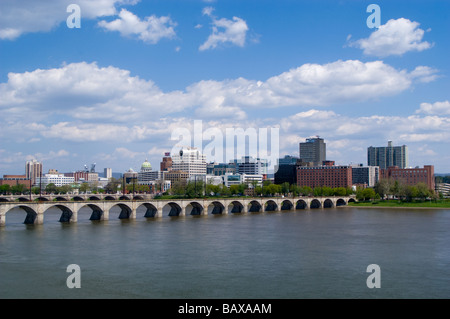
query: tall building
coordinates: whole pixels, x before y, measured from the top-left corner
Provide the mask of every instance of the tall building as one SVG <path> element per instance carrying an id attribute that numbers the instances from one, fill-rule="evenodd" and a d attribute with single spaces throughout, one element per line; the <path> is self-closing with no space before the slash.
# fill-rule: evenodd
<path id="1" fill-rule="evenodd" d="M 33 161 L 27 161 L 26 163 L 25 170 L 25 174 L 26 178 L 31 179 L 33 185 L 35 185 L 37 181 L 38 178 L 43 175 L 42 168 L 42 163 L 35 160 L 31 160 Z"/>
<path id="2" fill-rule="evenodd" d="M 318 136 L 314 138 L 307 138 L 305 142 L 299 144 L 299 149 L 300 159 L 304 162 L 313 162 L 313 165 L 316 166 L 322 165 L 322 164 L 326 159 L 326 143 L 324 143 L 324 139 L 320 138 Z"/>
<path id="3" fill-rule="evenodd" d="M 207 165 L 206 160 L 206 156 L 200 153 L 200 151 L 195 148 L 187 147 L 189 148 L 184 148 L 180 150 L 178 154 L 172 154 L 172 170 L 182 171 L 188 173 L 188 176 L 201 175 L 206 175 L 206 169 Z"/>
<path id="4" fill-rule="evenodd" d="M 297 185 L 301 187 L 302 186 L 308 186 L 312 188 L 317 187 L 321 187 L 325 186 L 333 188 L 340 187 L 352 187 L 352 170 L 351 166 L 316 166 L 312 167 L 306 166 L 301 166 L 297 165 Z"/>
<path id="5" fill-rule="evenodd" d="M 380 177 L 380 170 L 378 166 L 363 166 L 363 164 L 358 164 L 360 165 L 352 166 L 352 181 L 354 185 L 358 185 L 362 186 L 363 185 L 367 187 L 373 187 L 378 181 Z"/>
<path id="6" fill-rule="evenodd" d="M 394 166 L 395 167 L 390 167 L 381 171 L 382 178 L 389 178 L 395 181 L 398 181 L 407 185 L 415 185 L 419 183 L 425 183 L 430 190 L 435 190 L 434 165 L 424 165 L 424 168 L 415 167 L 417 168 L 408 168 L 404 169 Z"/>
<path id="7" fill-rule="evenodd" d="M 160 171 L 169 171 L 172 167 L 172 158 L 170 156 L 170 152 L 166 152 L 164 157 L 162 158 L 162 162 L 160 164 Z"/>
<path id="8" fill-rule="evenodd" d="M 110 168 L 104 168 L 104 178 L 111 179 L 112 177 L 112 169 Z"/>
<path id="9" fill-rule="evenodd" d="M 378 166 L 382 169 L 386 169 L 392 166 L 396 166 L 402 169 L 408 167 L 409 163 L 408 156 L 408 149 L 406 145 L 398 146 L 393 146 L 392 141 L 388 141 L 388 147 L 374 147 L 370 146 L 367 151 L 368 166 Z"/>

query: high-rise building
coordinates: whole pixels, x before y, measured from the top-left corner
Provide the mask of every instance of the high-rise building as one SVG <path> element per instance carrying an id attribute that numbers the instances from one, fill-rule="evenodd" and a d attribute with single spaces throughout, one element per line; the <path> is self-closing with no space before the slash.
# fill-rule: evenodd
<path id="1" fill-rule="evenodd" d="M 326 143 L 324 143 L 324 139 L 320 138 L 318 136 L 314 138 L 307 138 L 305 142 L 299 144 L 299 152 L 301 161 L 306 162 L 313 162 L 313 165 L 316 166 L 322 165 L 326 158 Z"/>
<path id="2" fill-rule="evenodd" d="M 182 148 L 178 154 L 172 154 L 172 170 L 182 171 L 188 173 L 188 176 L 201 175 L 206 175 L 206 169 L 207 165 L 206 160 L 206 156 L 200 153 L 200 151 L 195 148 L 187 147 L 189 148 Z"/>
<path id="3" fill-rule="evenodd" d="M 31 160 L 33 161 L 27 161 L 26 163 L 25 170 L 25 174 L 26 178 L 31 179 L 33 185 L 35 185 L 39 177 L 42 176 L 42 163 L 35 160 Z"/>
<path id="4" fill-rule="evenodd" d="M 112 169 L 110 168 L 104 168 L 104 178 L 111 179 L 112 177 Z"/>
<path id="5" fill-rule="evenodd" d="M 367 151 L 368 166 L 378 166 L 382 169 L 386 169 L 391 166 L 396 166 L 402 169 L 408 167 L 409 163 L 408 158 L 408 149 L 406 145 L 398 146 L 393 146 L 392 141 L 388 141 L 388 147 L 374 147 L 370 146 Z"/>
<path id="6" fill-rule="evenodd" d="M 170 152 L 166 152 L 164 157 L 162 158 L 162 162 L 160 164 L 160 171 L 169 171 L 172 167 L 172 158 L 170 156 Z"/>
<path id="7" fill-rule="evenodd" d="M 373 187 L 378 181 L 380 177 L 380 170 L 378 166 L 363 166 L 363 164 L 359 164 L 359 165 L 352 166 L 352 179 L 353 185 L 358 185 L 362 186 L 364 185 L 367 187 Z"/>

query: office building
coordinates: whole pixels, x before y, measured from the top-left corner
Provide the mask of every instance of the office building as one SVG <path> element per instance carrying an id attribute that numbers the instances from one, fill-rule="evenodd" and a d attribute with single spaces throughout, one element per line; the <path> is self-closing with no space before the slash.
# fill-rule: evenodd
<path id="1" fill-rule="evenodd" d="M 290 184 L 296 184 L 296 177 L 297 179 L 296 168 L 297 162 L 299 162 L 299 158 L 288 155 L 284 156 L 286 157 L 278 159 L 278 165 L 275 166 L 274 181 L 275 184 L 282 184 L 286 182 Z"/>
<path id="2" fill-rule="evenodd" d="M 381 178 L 388 178 L 393 180 L 398 181 L 406 185 L 415 185 L 419 183 L 425 183 L 430 190 L 435 190 L 434 165 L 424 165 L 423 169 L 418 167 L 413 168 L 409 168 L 403 169 L 396 166 L 390 167 L 386 169 L 381 169 Z"/>
<path id="3" fill-rule="evenodd" d="M 359 164 L 359 165 L 352 166 L 352 181 L 353 185 L 355 185 L 365 187 L 373 187 L 378 182 L 380 175 L 380 170 L 378 166 L 363 166 L 363 164 Z"/>
<path id="4" fill-rule="evenodd" d="M 206 169 L 207 165 L 206 160 L 206 156 L 200 153 L 200 151 L 195 148 L 184 148 L 180 150 L 178 154 L 172 154 L 172 170 L 182 171 L 187 173 L 189 177 L 196 175 L 206 175 Z"/>
<path id="5" fill-rule="evenodd" d="M 392 166 L 396 166 L 402 169 L 408 167 L 409 163 L 408 158 L 408 149 L 406 145 L 398 146 L 393 146 L 392 141 L 388 141 L 388 147 L 374 147 L 370 146 L 367 151 L 367 158 L 368 166 L 377 166 L 381 169 L 386 169 Z"/>
<path id="6" fill-rule="evenodd" d="M 163 157 L 161 162 L 160 163 L 160 171 L 168 171 L 172 169 L 172 159 L 170 156 L 170 152 L 166 152 L 164 157 Z"/>
<path id="7" fill-rule="evenodd" d="M 234 161 L 234 162 L 236 166 L 236 171 L 238 174 L 255 175 L 267 175 L 267 170 L 268 164 L 267 159 L 255 158 L 251 156 L 244 156 L 240 159 Z"/>
<path id="8" fill-rule="evenodd" d="M 318 136 L 314 138 L 309 138 L 304 142 L 299 144 L 299 150 L 300 160 L 304 162 L 312 162 L 314 166 L 318 166 L 322 164 L 326 159 L 326 143 L 324 143 L 324 139 L 320 138 Z"/>
<path id="9" fill-rule="evenodd" d="M 112 177 L 112 169 L 110 168 L 104 168 L 104 176 L 102 177 L 109 179 L 113 178 Z"/>
<path id="10" fill-rule="evenodd" d="M 0 186 L 5 185 L 9 185 L 10 187 L 20 185 L 24 185 L 26 189 L 30 189 L 30 184 L 31 180 L 24 175 L 3 175 L 3 178 L 0 178 Z"/>
<path id="11" fill-rule="evenodd" d="M 228 173 L 231 174 L 235 174 L 237 170 L 237 164 L 234 162 L 232 162 L 227 164 L 225 163 L 221 163 L 217 164 L 215 163 L 212 170 L 211 175 L 220 176 L 222 176 Z"/>
<path id="12" fill-rule="evenodd" d="M 178 170 L 175 170 L 171 169 L 173 170 L 163 172 L 163 180 L 166 181 L 171 181 L 171 183 L 172 187 L 174 183 L 179 182 L 185 185 L 189 177 L 189 174 L 186 172 Z"/>
<path id="13" fill-rule="evenodd" d="M 69 185 L 74 183 L 75 182 L 74 177 L 70 177 L 66 176 L 63 174 L 45 174 L 44 176 L 37 178 L 36 183 L 37 186 L 41 186 L 43 190 L 48 184 L 53 184 L 58 187 L 65 185 Z"/>
<path id="14" fill-rule="evenodd" d="M 325 186 L 333 188 L 340 187 L 352 187 L 352 170 L 351 166 L 302 166 L 297 165 L 297 185 L 301 187 L 302 186 L 308 186 L 312 188 Z"/>
<path id="15" fill-rule="evenodd" d="M 229 187 L 232 185 L 247 184 L 250 186 L 248 187 L 253 187 L 253 184 L 260 185 L 258 186 L 262 185 L 263 179 L 263 175 L 247 174 L 232 174 L 228 173 L 223 176 L 224 186 Z"/>
<path id="16" fill-rule="evenodd" d="M 42 169 L 43 167 L 42 163 L 35 160 L 31 160 L 33 161 L 27 161 L 26 163 L 25 170 L 25 174 L 26 178 L 31 179 L 33 185 L 35 185 L 37 180 L 43 173 Z"/>

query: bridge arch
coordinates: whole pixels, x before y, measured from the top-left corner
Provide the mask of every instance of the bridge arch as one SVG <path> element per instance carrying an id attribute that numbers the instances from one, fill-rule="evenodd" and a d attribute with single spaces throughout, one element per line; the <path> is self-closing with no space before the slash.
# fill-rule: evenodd
<path id="1" fill-rule="evenodd" d="M 10 202 L 9 199 L 5 198 L 0 198 L 0 202 Z"/>
<path id="2" fill-rule="evenodd" d="M 133 198 L 133 200 L 144 200 L 144 197 L 140 195 L 135 195 Z"/>
<path id="3" fill-rule="evenodd" d="M 144 217 L 148 218 L 157 216 L 158 210 L 153 204 L 149 203 L 143 203 L 137 207 L 137 211 L 141 209 L 139 208 L 145 208 L 146 211 L 145 212 Z"/>
<path id="4" fill-rule="evenodd" d="M 79 196 L 75 196 L 71 199 L 74 201 L 83 201 L 85 200 L 81 197 Z"/>
<path id="5" fill-rule="evenodd" d="M 254 200 L 252 200 L 249 204 L 248 212 L 261 212 L 262 210 L 262 206 L 258 201 Z"/>
<path id="6" fill-rule="evenodd" d="M 90 208 L 92 211 L 89 220 L 102 220 L 104 213 L 103 211 L 98 205 L 86 203 L 86 204 L 80 207 L 77 213 L 78 214 L 81 210 L 82 209 L 86 207 Z"/>
<path id="7" fill-rule="evenodd" d="M 22 202 L 28 202 L 31 200 L 29 198 L 25 197 L 19 197 L 17 200 L 17 201 Z"/>
<path id="8" fill-rule="evenodd" d="M 89 198 L 88 199 L 92 201 L 100 201 L 101 200 L 100 197 L 96 196 L 89 196 Z"/>
<path id="9" fill-rule="evenodd" d="M 118 203 L 110 207 L 109 211 L 110 215 L 116 208 L 120 208 L 120 212 L 118 218 L 121 219 L 129 219 L 132 213 L 132 209 L 127 204 L 123 203 Z"/>
<path id="10" fill-rule="evenodd" d="M 61 196 L 58 196 L 54 198 L 53 201 L 68 201 L 69 199 L 65 197 Z"/>
<path id="11" fill-rule="evenodd" d="M 322 206 L 321 202 L 317 199 L 312 199 L 314 200 L 311 200 L 310 204 L 310 208 L 312 209 L 321 208 Z"/>
<path id="12" fill-rule="evenodd" d="M 213 201 L 213 202 L 209 204 L 207 210 L 208 208 L 208 213 L 210 213 L 214 215 L 217 214 L 223 214 L 225 210 L 225 208 L 223 204 L 221 202 L 217 201 Z"/>
<path id="13" fill-rule="evenodd" d="M 116 199 L 112 196 L 108 195 L 104 197 L 104 200 L 109 200 L 107 201 L 114 200 Z"/>
<path id="14" fill-rule="evenodd" d="M 294 205 L 291 200 L 286 199 L 282 201 L 281 206 L 281 210 L 292 210 L 294 207 Z"/>
<path id="15" fill-rule="evenodd" d="M 343 206 L 347 205 L 346 201 L 344 199 L 340 198 L 336 201 L 336 205 L 337 207 L 339 206 Z"/>
<path id="16" fill-rule="evenodd" d="M 233 201 L 228 205 L 229 213 L 240 213 L 244 212 L 244 206 L 241 202 L 237 201 Z"/>
<path id="17" fill-rule="evenodd" d="M 130 200 L 131 198 L 127 196 L 123 195 L 119 197 L 119 200 Z"/>
<path id="18" fill-rule="evenodd" d="M 301 199 L 299 200 L 298 200 L 296 204 L 295 209 L 307 209 L 308 207 L 308 205 L 306 201 L 302 199 Z"/>
<path id="19" fill-rule="evenodd" d="M 273 200 L 268 200 L 267 202 L 266 200 L 265 206 L 264 204 L 265 208 L 264 210 L 267 211 L 277 211 L 277 207 L 278 207 L 277 203 Z"/>
<path id="20" fill-rule="evenodd" d="M 166 214 L 171 217 L 175 216 L 179 216 L 182 211 L 182 210 L 181 206 L 174 202 L 169 202 L 163 206 L 163 214 Z"/>
<path id="21" fill-rule="evenodd" d="M 334 204 L 332 200 L 330 199 L 325 199 L 323 203 L 323 207 L 326 208 L 330 208 L 334 207 Z"/>
<path id="22" fill-rule="evenodd" d="M 61 204 L 54 204 L 56 205 L 49 206 L 45 209 L 44 214 L 45 216 L 45 212 L 52 208 L 57 208 L 61 211 L 61 215 L 59 221 L 60 222 L 67 222 L 67 223 L 73 220 L 74 215 L 72 210 L 66 206 Z"/>
<path id="23" fill-rule="evenodd" d="M 37 212 L 33 209 L 30 207 L 26 205 L 18 204 L 20 205 L 12 207 L 5 212 L 5 217 L 6 215 L 6 214 L 15 208 L 18 208 L 24 211 L 25 211 L 26 214 L 25 219 L 23 223 L 26 224 L 34 224 L 36 220 L 37 216 Z"/>
<path id="24" fill-rule="evenodd" d="M 353 198 L 350 198 L 348 201 L 348 203 L 352 202 L 356 202 L 357 201 Z"/>
<path id="25" fill-rule="evenodd" d="M 203 212 L 203 205 L 198 202 L 194 201 L 186 205 L 186 215 L 201 215 Z"/>

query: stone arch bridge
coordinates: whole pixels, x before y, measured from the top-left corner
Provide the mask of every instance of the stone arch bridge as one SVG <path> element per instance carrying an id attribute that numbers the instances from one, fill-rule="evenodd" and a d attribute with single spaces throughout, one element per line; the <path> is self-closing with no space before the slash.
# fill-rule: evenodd
<path id="1" fill-rule="evenodd" d="M 45 213 L 52 208 L 61 210 L 59 222 L 76 222 L 81 209 L 90 208 L 90 220 L 108 220 L 114 208 L 117 213 L 119 219 L 136 219 L 139 211 L 142 216 L 147 218 L 169 216 L 204 215 L 215 214 L 273 212 L 285 210 L 327 208 L 347 205 L 349 201 L 354 201 L 354 197 L 295 197 L 291 198 L 275 197 L 263 198 L 242 198 L 208 199 L 147 200 L 143 199 L 124 200 L 77 200 L 27 201 L 0 201 L 0 226 L 5 226 L 7 213 L 15 209 L 20 209 L 26 212 L 24 224 L 43 224 Z"/>

